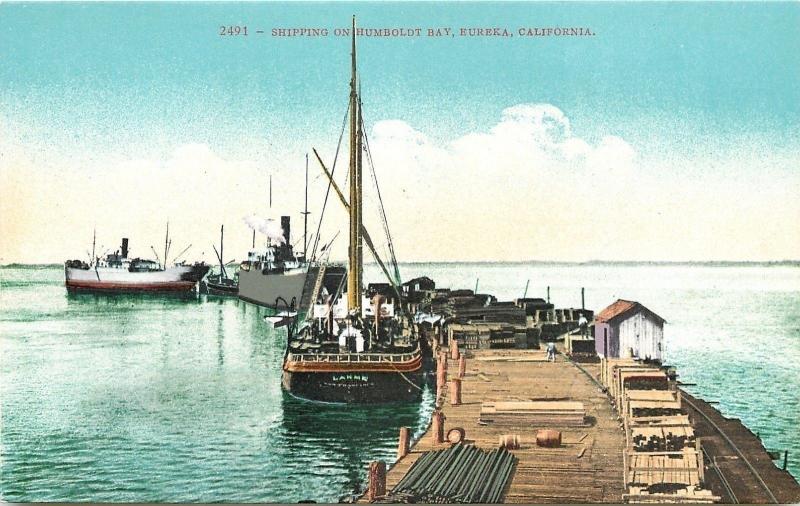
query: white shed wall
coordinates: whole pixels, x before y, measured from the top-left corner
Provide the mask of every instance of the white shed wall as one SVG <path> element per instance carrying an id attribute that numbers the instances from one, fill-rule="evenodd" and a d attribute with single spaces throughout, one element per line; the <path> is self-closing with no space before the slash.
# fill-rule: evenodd
<path id="1" fill-rule="evenodd" d="M 639 312 L 626 318 L 619 323 L 619 330 L 620 356 L 625 356 L 626 352 L 629 348 L 633 350 L 633 356 L 642 359 L 646 358 L 662 360 L 663 356 L 663 325 L 658 322 L 653 318 L 647 316 L 645 312 Z"/>

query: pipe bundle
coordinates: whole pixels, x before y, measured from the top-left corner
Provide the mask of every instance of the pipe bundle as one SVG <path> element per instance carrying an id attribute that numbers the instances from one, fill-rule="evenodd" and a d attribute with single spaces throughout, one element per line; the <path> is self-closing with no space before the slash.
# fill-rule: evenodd
<path id="1" fill-rule="evenodd" d="M 403 478 L 384 499 L 388 502 L 423 503 L 498 503 L 514 469 L 517 459 L 504 448 L 487 451 L 471 445 L 458 444 L 444 450 L 425 452 L 411 467 Z"/>

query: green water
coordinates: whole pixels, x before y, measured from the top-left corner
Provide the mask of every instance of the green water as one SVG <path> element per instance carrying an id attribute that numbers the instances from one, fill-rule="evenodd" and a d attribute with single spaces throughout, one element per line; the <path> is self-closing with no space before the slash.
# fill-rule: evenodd
<path id="1" fill-rule="evenodd" d="M 301 500 L 335 501 L 363 483 L 368 461 L 394 458 L 399 427 L 406 424 L 420 434 L 431 410 L 430 394 L 419 404 L 376 407 L 334 406 L 308 403 L 285 396 L 279 385 L 286 333 L 271 330 L 262 322 L 263 310 L 232 299 L 68 296 L 63 288 L 63 270 L 51 268 L 0 268 L 0 393 L 2 416 L 0 447 L 0 494 L 5 501 L 173 501 L 293 502 Z M 740 417 L 771 449 L 790 450 L 790 471 L 800 474 L 800 444 L 795 425 L 800 413 L 800 268 L 791 266 L 766 267 L 650 266 L 504 264 L 416 264 L 401 266 L 404 277 L 427 274 L 441 286 L 473 288 L 478 277 L 480 290 L 507 299 L 521 296 L 530 278 L 529 296 L 544 296 L 547 285 L 557 306 L 580 307 L 580 287 L 586 287 L 586 305 L 597 310 L 618 297 L 638 300 L 666 319 L 666 361 L 677 366 L 683 381 L 699 383 L 689 391 L 717 402 L 725 415 Z M 378 271 L 371 269 L 366 279 L 378 279 Z"/>
<path id="2" fill-rule="evenodd" d="M 66 296 L 61 270 L 2 270 L 0 332 L 2 336 L 2 462 L 0 469 L 2 498 L 7 501 L 271 501 L 292 502 L 307 499 L 334 502 L 362 482 L 370 459 L 393 460 L 400 425 L 423 431 L 430 408 L 430 395 L 421 403 L 400 406 L 362 407 L 311 404 L 285 395 L 279 384 L 286 334 L 264 325 L 262 309 L 233 299 L 189 299 L 119 296 Z"/>

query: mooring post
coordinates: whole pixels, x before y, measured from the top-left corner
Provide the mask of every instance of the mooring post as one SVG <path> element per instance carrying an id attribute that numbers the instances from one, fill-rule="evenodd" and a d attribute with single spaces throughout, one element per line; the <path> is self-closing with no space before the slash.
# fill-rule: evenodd
<path id="1" fill-rule="evenodd" d="M 454 378 L 450 380 L 450 403 L 454 406 L 461 405 L 461 378 Z"/>
<path id="2" fill-rule="evenodd" d="M 376 498 L 384 496 L 386 492 L 386 465 L 384 461 L 373 461 L 369 463 L 367 500 L 374 501 Z"/>
<path id="3" fill-rule="evenodd" d="M 398 452 L 397 457 L 398 459 L 402 458 L 408 454 L 410 445 L 410 432 L 408 427 L 401 427 L 399 431 L 399 435 Z"/>
<path id="4" fill-rule="evenodd" d="M 443 443 L 444 439 L 444 415 L 442 411 L 437 409 L 433 412 L 432 417 L 432 435 L 434 444 L 439 444 Z"/>
<path id="5" fill-rule="evenodd" d="M 455 338 L 450 340 L 450 358 L 454 360 L 458 360 L 460 355 L 459 356 L 459 351 L 458 344 L 457 340 Z"/>
<path id="6" fill-rule="evenodd" d="M 460 378 L 464 378 L 465 374 L 466 364 L 466 357 L 462 355 L 462 356 L 459 357 L 458 372 L 458 377 Z"/>
<path id="7" fill-rule="evenodd" d="M 446 360 L 441 360 L 442 357 L 439 358 L 441 359 L 437 361 L 437 371 L 436 375 L 437 381 L 437 395 L 441 393 L 441 389 L 445 386 L 447 375 L 446 364 Z"/>
<path id="8" fill-rule="evenodd" d="M 788 450 L 785 450 L 784 453 L 783 465 L 782 468 L 784 471 L 787 470 L 788 456 Z"/>

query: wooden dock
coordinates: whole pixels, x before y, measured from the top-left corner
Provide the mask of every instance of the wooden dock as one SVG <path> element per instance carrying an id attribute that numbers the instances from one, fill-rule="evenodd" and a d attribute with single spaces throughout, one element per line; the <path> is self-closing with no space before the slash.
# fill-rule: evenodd
<path id="1" fill-rule="evenodd" d="M 466 353 L 466 371 L 462 382 L 461 405 L 451 405 L 446 387 L 439 401 L 445 417 L 444 432 L 458 426 L 465 430 L 465 442 L 487 449 L 497 449 L 501 435 L 514 434 L 520 437 L 520 448 L 512 450 L 519 461 L 503 496 L 503 503 L 554 503 L 621 502 L 624 489 L 622 468 L 625 437 L 607 396 L 584 372 L 560 355 L 554 363 L 546 361 L 545 352 L 536 350 L 474 350 Z M 518 424 L 479 422 L 483 403 L 505 401 L 564 401 L 559 403 L 579 402 L 585 411 L 586 421 L 581 427 L 569 424 L 562 427 L 550 424 L 539 427 L 524 423 L 524 416 Z M 390 492 L 423 452 L 448 447 L 448 443 L 436 444 L 430 428 L 405 457 L 399 460 L 387 473 L 386 489 Z M 538 447 L 535 442 L 536 433 L 542 427 L 561 431 L 562 444 L 555 448 Z M 448 360 L 448 379 L 458 374 L 458 361 Z M 595 376 L 599 375 L 599 365 L 584 364 L 583 368 Z"/>

